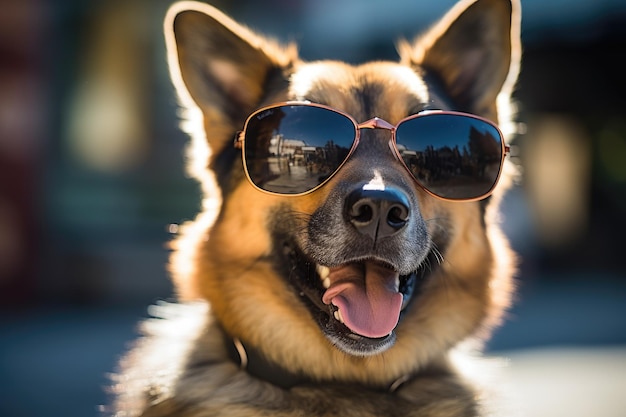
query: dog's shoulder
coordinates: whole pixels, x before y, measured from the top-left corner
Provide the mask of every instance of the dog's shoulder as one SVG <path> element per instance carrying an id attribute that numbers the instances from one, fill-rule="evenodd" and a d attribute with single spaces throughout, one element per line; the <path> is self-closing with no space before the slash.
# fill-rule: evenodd
<path id="1" fill-rule="evenodd" d="M 126 355 L 121 359 L 117 373 L 112 375 L 113 384 L 111 390 L 116 397 L 116 403 L 113 410 L 123 410 L 130 416 L 144 415 L 144 411 L 154 405 L 164 403 L 159 408 L 172 407 L 171 402 L 166 399 L 173 397 L 178 388 L 181 375 L 185 374 L 194 361 L 203 361 L 207 364 L 220 362 L 219 341 L 213 340 L 216 346 L 212 346 L 212 339 L 206 336 L 214 326 L 210 317 L 208 304 L 200 302 L 196 303 L 180 304 L 161 302 L 150 307 L 149 312 L 152 317 L 142 322 L 139 327 L 140 336 L 134 343 Z M 163 412 L 155 415 L 171 415 L 171 410 L 167 413 Z M 199 344 L 209 344 L 203 349 L 199 349 Z M 201 358 L 203 352 L 207 357 Z"/>
<path id="2" fill-rule="evenodd" d="M 211 314 L 209 305 L 205 302 L 179 303 L 160 302 L 149 309 L 152 317 L 142 322 L 139 328 L 141 335 L 134 343 L 126 355 L 120 360 L 117 372 L 112 375 L 111 393 L 115 396 L 115 402 L 106 414 L 125 417 L 146 416 L 156 417 L 163 416 L 193 417 L 222 415 L 231 416 L 239 415 L 243 407 L 248 412 L 259 412 L 266 404 L 285 404 L 284 390 L 254 378 L 242 371 L 240 365 L 231 359 L 223 332 Z"/>

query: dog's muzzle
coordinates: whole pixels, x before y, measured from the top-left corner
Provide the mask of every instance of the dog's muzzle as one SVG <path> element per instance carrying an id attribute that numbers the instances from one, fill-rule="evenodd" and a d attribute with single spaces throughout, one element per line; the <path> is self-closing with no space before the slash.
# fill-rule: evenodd
<path id="1" fill-rule="evenodd" d="M 418 210 L 410 211 L 417 203 L 411 203 L 407 194 L 397 188 L 362 184 L 349 190 L 338 188 L 308 220 L 306 239 L 299 239 L 302 235 L 293 236 L 287 225 L 283 225 L 283 232 L 276 242 L 283 242 L 280 263 L 289 269 L 284 272 L 319 324 L 326 337 L 337 347 L 347 353 L 358 356 L 366 356 L 383 352 L 394 344 L 396 336 L 394 331 L 404 311 L 414 297 L 416 287 L 423 282 L 424 264 L 431 251 L 431 243 L 423 220 Z"/>

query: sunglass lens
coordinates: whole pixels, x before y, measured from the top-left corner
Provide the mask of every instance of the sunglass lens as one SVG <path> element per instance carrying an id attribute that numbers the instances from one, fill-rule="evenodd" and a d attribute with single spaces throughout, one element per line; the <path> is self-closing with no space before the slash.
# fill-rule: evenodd
<path id="1" fill-rule="evenodd" d="M 496 183 L 501 169 L 503 147 L 500 132 L 495 126 L 483 120 L 460 114 L 435 113 L 416 117 L 402 122 L 398 127 L 396 133 L 397 147 L 406 165 L 420 184 L 434 194 L 444 198 L 455 199 L 472 199 L 481 197 L 489 193 Z"/>
<path id="2" fill-rule="evenodd" d="M 297 194 L 306 192 L 316 188 L 336 172 L 348 155 L 356 135 L 356 127 L 350 118 L 328 109 L 306 105 L 285 105 L 260 110 L 249 118 L 245 128 L 244 145 L 244 156 L 247 172 L 252 182 L 261 189 L 278 194 Z"/>

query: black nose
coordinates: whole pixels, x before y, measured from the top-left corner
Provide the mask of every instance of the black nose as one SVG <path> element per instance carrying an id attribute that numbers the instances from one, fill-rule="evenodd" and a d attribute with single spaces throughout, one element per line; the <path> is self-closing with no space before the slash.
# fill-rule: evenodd
<path id="1" fill-rule="evenodd" d="M 365 189 L 361 188 L 354 191 L 349 194 L 346 200 L 346 211 L 348 219 L 360 233 L 370 236 L 374 240 L 391 236 L 398 232 L 405 226 L 409 219 L 410 212 L 408 199 L 405 194 L 395 188 L 375 189 Z"/>

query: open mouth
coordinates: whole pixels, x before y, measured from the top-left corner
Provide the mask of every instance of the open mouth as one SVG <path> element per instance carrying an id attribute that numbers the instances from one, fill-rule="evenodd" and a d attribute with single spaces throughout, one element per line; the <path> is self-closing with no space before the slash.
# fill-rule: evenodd
<path id="1" fill-rule="evenodd" d="M 391 264 L 377 259 L 355 259 L 341 265 L 331 267 L 318 264 L 311 260 L 292 244 L 285 243 L 283 247 L 283 255 L 289 259 L 289 280 L 305 303 L 327 338 L 337 347 L 347 353 L 357 356 L 368 356 L 383 352 L 394 344 L 396 336 L 394 330 L 398 323 L 403 312 L 415 296 L 418 285 L 423 282 L 422 276 L 424 271 L 419 270 L 406 275 L 400 275 Z"/>

